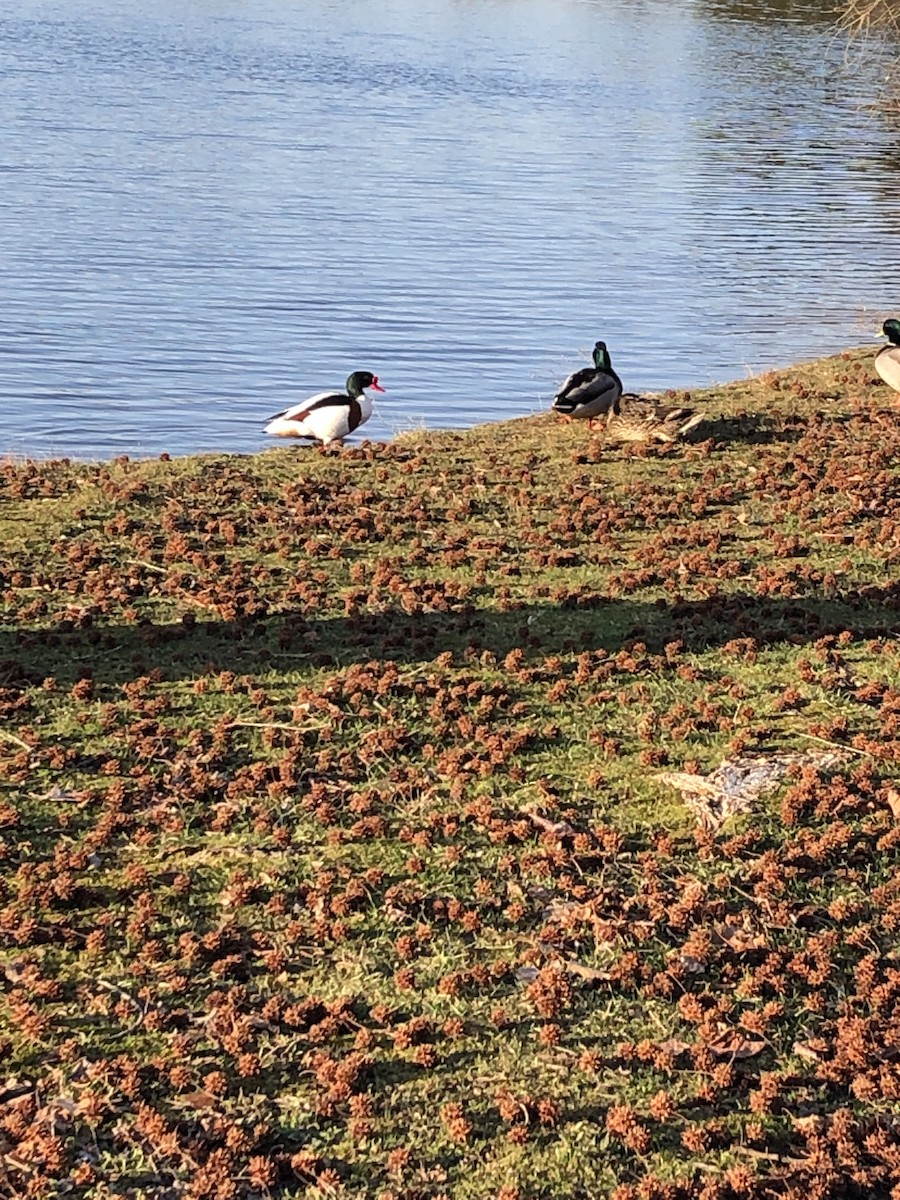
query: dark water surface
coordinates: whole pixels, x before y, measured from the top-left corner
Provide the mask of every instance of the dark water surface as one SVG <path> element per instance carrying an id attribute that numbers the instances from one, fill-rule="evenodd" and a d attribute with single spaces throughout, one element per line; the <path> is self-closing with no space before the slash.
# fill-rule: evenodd
<path id="1" fill-rule="evenodd" d="M 456 427 L 538 411 L 599 335 L 631 390 L 700 385 L 839 349 L 872 338 L 884 309 L 900 306 L 892 246 L 900 230 L 900 159 L 897 135 L 866 109 L 882 74 L 876 62 L 845 64 L 846 44 L 810 4 L 659 0 L 115 0 L 31 0 L 0 16 L 0 370 L 1 454 L 93 456 L 259 449 L 266 417 L 311 392 L 342 383 L 351 368 L 373 369 L 389 390 L 365 432 L 382 439 L 411 426 Z"/>

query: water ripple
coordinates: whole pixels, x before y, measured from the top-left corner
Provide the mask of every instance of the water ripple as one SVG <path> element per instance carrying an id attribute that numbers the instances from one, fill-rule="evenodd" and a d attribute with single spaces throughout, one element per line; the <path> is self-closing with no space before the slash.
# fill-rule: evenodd
<path id="1" fill-rule="evenodd" d="M 5 117 L 0 133 L 0 302 L 0 387 L 6 418 L 0 452 L 83 456 L 260 449 L 265 418 L 309 392 L 341 384 L 352 368 L 374 369 L 389 389 L 365 433 L 385 438 L 408 426 L 454 427 L 539 411 L 601 333 L 630 389 L 698 385 L 837 349 L 872 336 L 896 289 L 882 246 L 898 225 L 898 165 L 892 135 L 860 104 L 875 92 L 879 66 L 845 75 L 842 48 L 815 5 L 780 1 L 522 0 L 518 5 L 440 0 L 260 0 L 260 4 L 119 0 L 36 0 L 27 10 L 0 18 L 0 75 Z"/>

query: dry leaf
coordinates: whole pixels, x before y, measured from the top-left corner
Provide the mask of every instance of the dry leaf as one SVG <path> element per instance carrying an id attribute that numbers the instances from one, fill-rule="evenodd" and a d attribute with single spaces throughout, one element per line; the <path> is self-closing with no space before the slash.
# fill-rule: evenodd
<path id="1" fill-rule="evenodd" d="M 546 903 L 554 898 L 554 893 L 542 885 L 533 885 L 528 887 L 527 891 L 529 896 L 536 900 Z"/>
<path id="2" fill-rule="evenodd" d="M 790 1119 L 793 1127 L 801 1131 L 811 1131 L 818 1130 L 824 1127 L 824 1122 L 822 1116 L 817 1114 L 810 1114 L 808 1115 L 795 1117 L 790 1115 Z"/>
<path id="3" fill-rule="evenodd" d="M 676 1038 L 670 1038 L 657 1044 L 657 1049 L 665 1053 L 671 1054 L 675 1057 L 691 1050 L 691 1044 Z"/>
<path id="4" fill-rule="evenodd" d="M 700 973 L 705 970 L 706 965 L 705 961 L 690 955 L 682 954 L 676 954 L 677 961 L 688 973 Z"/>
<path id="5" fill-rule="evenodd" d="M 843 752 L 781 752 L 776 754 L 751 756 L 723 760 L 708 777 L 681 772 L 664 772 L 653 775 L 654 779 L 680 790 L 685 802 L 703 827 L 714 832 L 730 817 L 750 810 L 759 797 L 777 785 L 793 768 L 809 766 L 824 768 L 838 766 L 846 760 Z"/>
<path id="6" fill-rule="evenodd" d="M 565 969 L 570 973 L 587 982 L 599 982 L 608 981 L 611 977 L 610 972 L 590 967 L 580 963 L 575 960 L 566 960 L 564 963 Z"/>
<path id="7" fill-rule="evenodd" d="M 59 1096 L 37 1110 L 34 1119 L 35 1123 L 51 1125 L 58 1121 L 68 1121 L 72 1119 L 77 1107 L 75 1102 Z"/>
<path id="8" fill-rule="evenodd" d="M 755 933 L 744 926 L 725 924 L 715 930 L 715 935 L 735 953 L 745 953 L 751 950 L 765 948 L 767 944 L 765 939 L 761 934 Z"/>
<path id="9" fill-rule="evenodd" d="M 656 922 L 651 920 L 635 920 L 625 923 L 620 923 L 622 930 L 630 935 L 639 941 L 645 941 L 654 936 L 657 930 Z"/>
<path id="10" fill-rule="evenodd" d="M 24 1097 L 29 1097 L 35 1095 L 35 1085 L 34 1081 L 23 1080 L 16 1077 L 9 1077 L 0 1087 L 0 1105 L 6 1106 L 15 1104 L 22 1101 Z"/>
<path id="11" fill-rule="evenodd" d="M 555 822 L 548 819 L 532 811 L 528 811 L 526 814 L 531 821 L 541 830 L 558 837 L 573 836 L 575 832 L 574 828 L 567 822 L 563 821 Z"/>
<path id="12" fill-rule="evenodd" d="M 727 1029 L 713 1041 L 709 1043 L 708 1047 L 716 1057 L 730 1060 L 751 1058 L 762 1052 L 768 1044 L 765 1040 L 749 1037 L 734 1029 Z"/>
<path id="13" fill-rule="evenodd" d="M 888 785 L 881 789 L 880 796 L 890 809 L 893 817 L 896 821 L 900 821 L 900 792 Z"/>
<path id="14" fill-rule="evenodd" d="M 563 922 L 567 917 L 584 907 L 578 903 L 573 901 L 567 901 L 556 898 L 550 901 L 550 904 L 542 910 L 542 919 L 547 922 Z"/>
<path id="15" fill-rule="evenodd" d="M 217 1098 L 207 1091 L 201 1090 L 185 1094 L 179 1098 L 185 1103 L 196 1109 L 206 1109 L 215 1107 L 218 1103 Z"/>
<path id="16" fill-rule="evenodd" d="M 810 1042 L 794 1041 L 792 1048 L 792 1052 L 798 1057 L 807 1061 L 818 1063 L 823 1061 L 824 1055 L 822 1051 L 826 1047 L 818 1040 L 815 1042 Z"/>
<path id="17" fill-rule="evenodd" d="M 61 803 L 71 803 L 78 804 L 82 802 L 82 796 L 77 793 L 71 791 L 63 788 L 57 785 L 45 793 L 34 798 L 41 801 L 51 801 Z"/>
<path id="18" fill-rule="evenodd" d="M 657 781 L 665 783 L 679 790 L 687 793 L 712 797 L 718 796 L 720 789 L 705 777 L 701 775 L 682 772 L 660 772 L 652 777 Z"/>

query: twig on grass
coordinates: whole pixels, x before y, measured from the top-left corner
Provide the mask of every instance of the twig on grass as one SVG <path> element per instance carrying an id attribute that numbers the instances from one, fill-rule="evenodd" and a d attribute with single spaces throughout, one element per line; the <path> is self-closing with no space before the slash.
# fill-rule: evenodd
<path id="1" fill-rule="evenodd" d="M 799 736 L 833 748 L 841 752 L 856 754 L 865 757 L 871 757 L 870 752 L 865 750 L 861 750 L 855 747 L 842 744 L 809 733 L 799 732 Z"/>
<path id="2" fill-rule="evenodd" d="M 28 751 L 32 751 L 36 748 L 10 732 L 6 730 L 0 729 L 0 736 L 1 736 L 8 741 Z"/>

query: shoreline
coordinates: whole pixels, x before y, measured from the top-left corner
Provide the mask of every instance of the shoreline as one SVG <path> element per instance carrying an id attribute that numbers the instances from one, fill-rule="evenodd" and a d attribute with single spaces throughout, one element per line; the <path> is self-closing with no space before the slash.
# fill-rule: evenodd
<path id="1" fill-rule="evenodd" d="M 873 359 L 879 345 L 849 348 L 836 354 L 769 369 L 744 379 L 735 379 L 724 383 L 640 393 L 652 399 L 677 401 L 686 395 L 692 397 L 692 403 L 702 403 L 705 397 L 726 394 L 749 383 L 769 377 L 810 372 L 842 360 L 855 361 L 870 354 Z M 257 450 L 205 450 L 180 453 L 171 451 L 147 452 L 120 451 L 106 456 L 85 458 L 64 454 L 51 453 L 35 456 L 10 450 L 0 453 L 0 463 L 73 461 L 85 464 L 107 463 L 124 456 L 135 462 L 156 461 L 167 456 L 172 459 L 221 457 L 263 454 L 283 443 L 273 439 Z M 546 409 L 514 417 L 482 422 L 473 426 L 441 428 L 418 426 L 397 432 L 387 441 L 372 439 L 375 445 L 393 445 L 399 440 L 414 440 L 417 436 L 430 437 L 438 435 L 463 433 L 473 430 L 540 420 L 550 414 L 549 401 Z M 354 434 L 346 444 L 349 449 L 369 440 L 362 435 Z"/>

